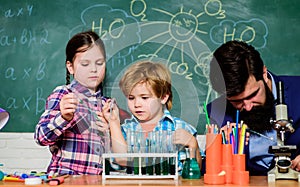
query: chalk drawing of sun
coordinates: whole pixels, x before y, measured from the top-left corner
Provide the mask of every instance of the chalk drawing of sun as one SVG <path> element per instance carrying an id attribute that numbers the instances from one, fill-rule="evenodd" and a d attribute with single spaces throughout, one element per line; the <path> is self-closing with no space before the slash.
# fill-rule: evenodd
<path id="1" fill-rule="evenodd" d="M 171 23 L 169 29 L 171 36 L 175 39 L 181 42 L 186 42 L 192 39 L 192 38 L 197 32 L 205 34 L 207 34 L 207 32 L 199 30 L 199 26 L 203 24 L 207 24 L 207 22 L 199 22 L 198 18 L 202 15 L 204 14 L 202 13 L 201 13 L 197 15 L 196 16 L 192 14 L 192 11 L 187 12 L 183 12 L 183 8 L 181 8 L 179 12 L 172 16 L 170 23 Z"/>
<path id="2" fill-rule="evenodd" d="M 153 8 L 153 10 L 164 14 L 170 16 L 170 20 L 168 22 L 164 21 L 144 22 L 141 26 L 143 32 L 142 36 L 144 36 L 143 43 L 144 44 L 148 42 L 158 42 L 163 44 L 152 54 L 155 56 L 166 46 L 172 46 L 173 50 L 169 54 L 168 60 L 170 60 L 175 48 L 179 49 L 181 51 L 192 58 L 197 62 L 198 56 L 201 52 L 199 49 L 203 51 L 209 50 L 205 43 L 198 37 L 199 33 L 203 34 L 207 34 L 209 33 L 201 29 L 201 25 L 207 24 L 207 22 L 204 22 L 199 18 L 205 13 L 203 12 L 196 14 L 196 15 L 192 13 L 192 10 L 185 12 L 182 6 L 177 13 L 173 14 L 165 10 Z M 184 64 L 184 57 L 181 58 L 181 59 Z"/>
<path id="3" fill-rule="evenodd" d="M 204 29 L 209 27 L 203 27 L 207 22 L 202 21 L 202 17 L 205 13 L 203 12 L 195 14 L 191 11 L 184 11 L 183 5 L 175 14 L 158 8 L 152 8 L 155 13 L 155 19 L 163 15 L 160 20 L 151 20 L 128 24 L 124 26 L 126 28 L 117 28 L 112 31 L 118 33 L 123 29 L 127 31 L 123 35 L 124 40 L 116 40 L 112 38 L 107 38 L 109 49 L 111 56 L 113 56 L 123 49 L 130 46 L 136 46 L 137 53 L 132 52 L 135 58 L 131 58 L 131 62 L 143 60 L 151 60 L 166 63 L 172 75 L 172 85 L 174 95 L 177 95 L 177 105 L 172 112 L 174 115 L 178 116 L 182 119 L 188 119 L 189 123 L 196 126 L 206 124 L 200 121 L 199 113 L 202 113 L 201 104 L 204 100 L 207 101 L 210 92 L 208 82 L 208 69 L 209 63 L 208 56 L 212 53 L 207 44 L 199 37 L 202 35 L 208 35 L 208 32 Z M 111 96 L 116 98 L 122 98 L 122 94 L 118 89 L 118 81 L 123 74 L 123 71 L 131 64 L 129 63 L 124 66 L 123 70 L 114 77 L 112 88 Z M 125 99 L 122 100 L 118 99 L 118 105 L 127 107 Z M 137 32 L 138 27 L 139 41 L 131 40 Z M 114 44 L 109 46 L 109 43 Z"/>

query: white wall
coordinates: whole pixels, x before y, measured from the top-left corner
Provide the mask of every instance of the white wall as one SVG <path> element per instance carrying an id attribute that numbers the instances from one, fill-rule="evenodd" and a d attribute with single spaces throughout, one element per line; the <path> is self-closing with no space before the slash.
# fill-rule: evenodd
<path id="1" fill-rule="evenodd" d="M 46 171 L 46 169 L 50 161 L 51 157 L 50 151 L 49 151 L 47 146 L 40 146 L 35 143 L 33 137 L 33 133 L 0 133 L 0 163 L 5 166 L 0 166 L 1 171 L 8 174 L 12 174 L 17 171 L 25 173 L 29 173 L 32 171 L 42 172 Z"/>
<path id="2" fill-rule="evenodd" d="M 8 174 L 12 174 L 16 171 L 29 174 L 32 171 L 42 172 L 46 171 L 46 169 L 50 161 L 51 157 L 50 151 L 48 150 L 48 146 L 40 146 L 35 143 L 33 137 L 33 133 L 0 133 L 0 163 L 5 165 L 4 166 L 0 166 L 0 170 Z M 205 149 L 205 136 L 202 135 L 197 137 L 198 143 L 201 149 Z"/>

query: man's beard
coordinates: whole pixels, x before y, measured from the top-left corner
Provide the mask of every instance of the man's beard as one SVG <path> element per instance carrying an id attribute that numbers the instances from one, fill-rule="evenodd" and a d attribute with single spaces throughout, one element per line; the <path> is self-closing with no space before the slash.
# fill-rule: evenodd
<path id="1" fill-rule="evenodd" d="M 272 124 L 270 123 L 270 119 L 274 117 L 274 113 L 275 109 L 274 104 L 275 104 L 274 97 L 271 91 L 265 82 L 264 83 L 264 84 L 266 92 L 266 99 L 265 104 L 260 106 L 256 106 L 251 109 L 251 111 L 241 111 L 240 115 L 240 119 L 244 121 L 244 122 L 250 129 L 261 133 L 265 131 L 268 131 L 272 129 Z"/>

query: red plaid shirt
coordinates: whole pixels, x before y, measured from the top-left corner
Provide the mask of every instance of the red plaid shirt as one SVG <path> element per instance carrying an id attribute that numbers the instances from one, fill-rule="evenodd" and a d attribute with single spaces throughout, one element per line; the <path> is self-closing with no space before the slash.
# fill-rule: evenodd
<path id="1" fill-rule="evenodd" d="M 59 86 L 55 88 L 51 95 L 47 99 L 45 111 L 41 116 L 36 128 L 34 136 L 36 142 L 40 145 L 49 147 L 52 154 L 52 158 L 47 172 L 53 172 L 59 174 L 71 174 L 75 175 L 82 174 L 102 174 L 102 154 L 104 151 L 104 142 L 103 133 L 93 128 L 97 119 L 95 112 L 97 110 L 101 110 L 103 102 L 108 98 L 102 96 L 101 90 L 93 94 L 86 88 L 78 83 L 77 81 L 73 80 L 71 84 L 66 86 Z M 64 120 L 61 115 L 59 103 L 62 97 L 70 92 L 74 92 L 80 100 L 80 103 L 77 108 L 73 119 L 69 121 Z"/>

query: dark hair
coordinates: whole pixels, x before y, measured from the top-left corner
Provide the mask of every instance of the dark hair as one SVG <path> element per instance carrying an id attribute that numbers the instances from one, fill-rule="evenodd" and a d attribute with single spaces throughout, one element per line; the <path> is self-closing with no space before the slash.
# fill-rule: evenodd
<path id="1" fill-rule="evenodd" d="M 66 61 L 64 62 L 71 61 L 69 62 L 73 63 L 76 54 L 80 52 L 84 52 L 91 48 L 94 44 L 97 45 L 103 54 L 105 59 L 106 59 L 106 54 L 104 44 L 102 40 L 100 38 L 95 32 L 91 31 L 84 31 L 86 32 L 82 32 L 75 35 L 68 41 L 66 48 Z M 67 68 L 66 69 L 66 84 L 70 84 L 70 74 Z"/>
<path id="2" fill-rule="evenodd" d="M 235 96 L 243 92 L 247 83 L 249 76 L 253 75 L 257 81 L 263 79 L 263 70 L 264 64 L 262 60 L 258 51 L 253 47 L 244 42 L 240 41 L 229 41 L 217 48 L 213 54 L 213 58 L 210 65 L 210 80 L 213 89 L 219 93 L 223 94 L 226 92 L 227 97 Z"/>

